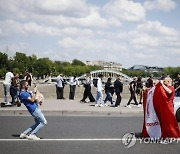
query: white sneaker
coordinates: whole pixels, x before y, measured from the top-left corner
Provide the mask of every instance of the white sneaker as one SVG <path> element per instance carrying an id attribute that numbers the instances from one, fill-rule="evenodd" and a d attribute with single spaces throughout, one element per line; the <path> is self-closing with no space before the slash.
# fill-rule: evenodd
<path id="1" fill-rule="evenodd" d="M 129 105 L 125 106 L 128 108 L 131 108 L 131 106 Z"/>
<path id="2" fill-rule="evenodd" d="M 13 105 L 9 102 L 6 102 L 5 105 L 9 106 Z"/>
<path id="3" fill-rule="evenodd" d="M 31 135 L 31 133 L 28 137 L 29 140 L 40 140 L 40 138 L 35 135 Z"/>
<path id="4" fill-rule="evenodd" d="M 137 107 L 141 107 L 141 104 L 138 104 Z"/>
<path id="5" fill-rule="evenodd" d="M 98 107 L 100 105 L 96 104 L 95 103 L 95 107 Z"/>
<path id="6" fill-rule="evenodd" d="M 27 135 L 23 133 L 20 134 L 20 139 L 23 139 L 28 138 L 28 135 Z"/>
<path id="7" fill-rule="evenodd" d="M 104 107 L 104 105 L 102 104 L 98 105 L 101 107 Z"/>
<path id="8" fill-rule="evenodd" d="M 106 104 L 104 104 L 104 106 L 109 106 Z"/>

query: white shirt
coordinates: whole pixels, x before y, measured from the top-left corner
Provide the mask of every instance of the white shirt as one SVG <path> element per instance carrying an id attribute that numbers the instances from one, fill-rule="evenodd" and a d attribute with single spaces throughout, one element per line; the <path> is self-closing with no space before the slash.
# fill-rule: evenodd
<path id="1" fill-rule="evenodd" d="M 9 85 L 11 84 L 11 80 L 14 76 L 12 72 L 7 72 L 5 76 L 5 79 L 4 84 Z"/>
<path id="2" fill-rule="evenodd" d="M 101 78 L 98 77 L 97 86 L 97 91 L 102 92 L 102 90 L 104 90 L 102 86 L 102 83 Z"/>
<path id="3" fill-rule="evenodd" d="M 79 82 L 76 77 L 75 80 L 73 76 L 72 78 L 71 76 L 69 84 L 72 85 L 79 85 Z"/>
<path id="4" fill-rule="evenodd" d="M 63 79 L 60 75 L 56 78 L 57 86 L 58 87 L 63 87 Z"/>

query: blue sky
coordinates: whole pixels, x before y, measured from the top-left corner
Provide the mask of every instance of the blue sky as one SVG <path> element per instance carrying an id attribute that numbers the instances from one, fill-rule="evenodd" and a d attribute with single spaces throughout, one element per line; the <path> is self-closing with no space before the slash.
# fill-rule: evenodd
<path id="1" fill-rule="evenodd" d="M 177 0 L 0 0 L 0 52 L 6 52 L 8 46 L 8 52 L 9 56 L 13 56 L 17 52 L 22 52 L 28 55 L 36 54 L 38 58 L 44 57 L 48 57 L 52 60 L 69 61 L 75 59 L 92 61 L 95 60 L 101 60 L 120 63 L 126 68 L 130 67 L 137 64 L 165 67 L 170 66 L 180 66 L 180 22 L 179 18 L 180 14 L 180 2 Z"/>

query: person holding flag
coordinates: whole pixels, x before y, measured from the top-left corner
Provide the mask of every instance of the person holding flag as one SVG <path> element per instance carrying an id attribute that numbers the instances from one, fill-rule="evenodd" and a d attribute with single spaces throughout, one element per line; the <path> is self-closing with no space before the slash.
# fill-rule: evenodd
<path id="1" fill-rule="evenodd" d="M 180 131 L 178 127 L 178 124 L 175 117 L 173 107 L 174 92 L 174 88 L 172 86 L 172 79 L 169 77 L 165 77 L 164 80 L 159 81 L 156 85 L 146 89 L 144 93 L 143 101 L 144 117 L 144 121 L 142 133 L 142 137 L 159 138 L 165 139 L 168 138 L 180 138 Z"/>

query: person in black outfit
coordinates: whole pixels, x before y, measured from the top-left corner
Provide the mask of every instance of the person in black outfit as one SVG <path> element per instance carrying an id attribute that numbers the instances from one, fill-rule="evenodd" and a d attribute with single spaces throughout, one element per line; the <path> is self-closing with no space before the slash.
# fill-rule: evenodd
<path id="1" fill-rule="evenodd" d="M 123 90 L 123 84 L 122 84 L 120 76 L 118 74 L 116 81 L 114 83 L 114 87 L 117 98 L 116 97 L 115 107 L 118 107 L 120 104 L 122 99 L 121 94 Z"/>
<path id="2" fill-rule="evenodd" d="M 175 95 L 176 97 L 180 97 L 180 74 L 178 74 L 177 77 L 174 82 Z"/>
<path id="3" fill-rule="evenodd" d="M 142 78 L 140 77 L 138 77 L 136 85 L 136 92 L 137 96 L 141 97 L 139 99 L 139 104 L 142 104 L 142 101 L 141 103 L 143 96 L 143 85 Z"/>
<path id="4" fill-rule="evenodd" d="M 84 85 L 85 91 L 84 89 L 83 99 L 79 101 L 82 103 L 86 103 L 86 100 L 85 102 L 86 98 L 89 98 L 90 102 L 95 102 L 95 100 L 91 92 L 91 87 L 93 80 L 90 73 L 87 73 L 84 83 Z"/>
<path id="5" fill-rule="evenodd" d="M 114 86 L 111 81 L 111 78 L 108 78 L 107 82 L 105 84 L 105 89 L 106 97 L 104 101 L 105 106 L 107 106 L 106 102 L 109 100 L 111 103 L 111 107 L 113 104 L 112 97 L 114 93 Z"/>
<path id="6" fill-rule="evenodd" d="M 133 80 L 133 81 L 131 81 L 129 85 L 130 94 L 131 94 L 130 98 L 126 106 L 126 107 L 131 108 L 130 104 L 133 99 L 135 103 L 135 105 L 138 105 L 138 103 L 136 99 L 136 94 L 135 91 L 136 91 L 137 78 L 135 77 Z M 139 106 L 138 107 L 139 107 Z"/>
<path id="7" fill-rule="evenodd" d="M 147 80 L 146 85 L 147 88 L 149 88 L 153 86 L 153 80 L 151 74 Z"/>

